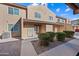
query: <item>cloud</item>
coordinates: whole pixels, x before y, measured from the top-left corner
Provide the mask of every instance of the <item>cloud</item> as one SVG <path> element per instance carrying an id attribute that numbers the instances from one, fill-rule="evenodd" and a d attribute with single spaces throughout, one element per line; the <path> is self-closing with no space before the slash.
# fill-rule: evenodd
<path id="1" fill-rule="evenodd" d="M 35 6 L 40 5 L 37 3 L 33 3 L 30 5 Z"/>
<path id="2" fill-rule="evenodd" d="M 71 10 L 71 9 L 69 7 L 64 11 L 67 12 Z"/>
<path id="3" fill-rule="evenodd" d="M 67 14 L 61 14 L 61 16 L 67 17 L 69 15 Z"/>
<path id="4" fill-rule="evenodd" d="M 79 19 L 79 17 L 78 18 L 74 18 L 71 20 L 75 20 Z"/>
<path id="5" fill-rule="evenodd" d="M 54 6 L 53 2 L 51 5 Z"/>
<path id="6" fill-rule="evenodd" d="M 59 12 L 60 10 L 60 8 L 58 8 L 57 7 L 56 12 Z"/>
<path id="7" fill-rule="evenodd" d="M 47 6 L 49 4 L 45 3 L 33 3 L 30 5 L 35 6 L 42 5 L 43 6 Z"/>
<path id="8" fill-rule="evenodd" d="M 68 8 L 70 6 L 65 6 Z"/>

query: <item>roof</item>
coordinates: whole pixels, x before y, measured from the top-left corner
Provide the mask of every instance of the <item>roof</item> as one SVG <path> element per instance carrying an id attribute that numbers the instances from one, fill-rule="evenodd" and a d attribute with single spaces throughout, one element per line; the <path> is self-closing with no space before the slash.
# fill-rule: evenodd
<path id="1" fill-rule="evenodd" d="M 33 20 L 27 19 L 29 20 L 25 19 L 24 18 L 24 22 L 29 23 L 29 22 L 32 23 L 44 24 L 56 24 L 52 22 L 45 21 Z"/>
<path id="2" fill-rule="evenodd" d="M 56 18 L 60 18 L 64 20 L 66 20 L 66 18 L 58 16 L 56 16 Z"/>
<path id="3" fill-rule="evenodd" d="M 22 6 L 15 3 L 0 3 L 2 4 L 11 6 L 23 9 L 28 9 L 24 6 Z"/>
<path id="4" fill-rule="evenodd" d="M 66 3 L 66 5 L 67 5 L 71 8 L 73 9 L 73 13 L 75 14 L 79 14 L 79 3 Z"/>

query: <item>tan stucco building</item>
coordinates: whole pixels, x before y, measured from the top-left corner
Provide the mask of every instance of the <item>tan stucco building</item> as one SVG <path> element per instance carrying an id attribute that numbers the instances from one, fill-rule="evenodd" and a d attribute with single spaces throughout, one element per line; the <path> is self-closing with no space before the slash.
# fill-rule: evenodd
<path id="1" fill-rule="evenodd" d="M 11 36 L 17 38 L 18 37 L 22 39 L 35 38 L 37 38 L 39 33 L 43 33 L 51 31 L 54 32 L 62 32 L 64 30 L 71 30 L 72 28 L 71 24 L 67 23 L 66 24 L 66 20 L 60 20 L 62 19 L 59 20 L 60 17 L 57 18 L 56 15 L 45 6 L 39 5 L 41 6 L 27 6 L 29 7 L 20 6 L 16 4 L 4 3 L 6 4 L 0 4 L 0 35 L 2 35 L 2 33 L 7 32 L 11 33 Z"/>
<path id="2" fill-rule="evenodd" d="M 71 24 L 71 20 L 68 19 L 63 17 L 56 16 L 57 20 L 57 21 L 54 25 L 54 32 L 62 32 L 66 30 L 67 31 L 73 31 L 73 28 Z"/>

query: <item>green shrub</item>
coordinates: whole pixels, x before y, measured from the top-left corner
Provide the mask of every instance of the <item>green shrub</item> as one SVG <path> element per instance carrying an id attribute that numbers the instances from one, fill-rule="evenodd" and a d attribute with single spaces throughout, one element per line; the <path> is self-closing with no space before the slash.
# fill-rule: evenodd
<path id="1" fill-rule="evenodd" d="M 63 31 L 66 33 L 66 37 L 71 38 L 73 37 L 74 33 L 74 31 Z"/>
<path id="2" fill-rule="evenodd" d="M 39 40 L 40 40 L 39 44 L 42 46 L 48 46 L 49 44 L 49 39 L 50 37 L 48 33 L 42 33 L 38 35 Z"/>
<path id="3" fill-rule="evenodd" d="M 64 41 L 66 36 L 67 35 L 63 32 L 57 32 L 56 35 L 57 40 L 60 41 Z"/>
<path id="4" fill-rule="evenodd" d="M 52 42 L 53 42 L 55 35 L 55 33 L 53 32 L 47 32 L 49 35 L 50 36 L 49 41 Z"/>

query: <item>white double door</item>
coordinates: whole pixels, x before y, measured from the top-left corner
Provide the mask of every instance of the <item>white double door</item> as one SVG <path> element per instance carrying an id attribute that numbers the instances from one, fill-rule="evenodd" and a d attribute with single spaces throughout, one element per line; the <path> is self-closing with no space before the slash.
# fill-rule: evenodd
<path id="1" fill-rule="evenodd" d="M 27 35 L 29 38 L 33 38 L 38 37 L 38 33 L 37 35 L 34 25 L 33 27 L 28 27 L 27 30 Z"/>

